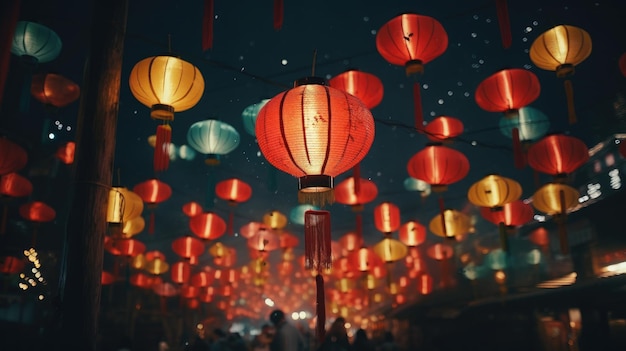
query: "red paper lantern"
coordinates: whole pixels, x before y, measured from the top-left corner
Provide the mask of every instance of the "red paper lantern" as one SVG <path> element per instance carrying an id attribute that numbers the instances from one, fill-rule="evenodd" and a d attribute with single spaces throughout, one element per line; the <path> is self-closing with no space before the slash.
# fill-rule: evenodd
<path id="1" fill-rule="evenodd" d="M 374 222 L 377 229 L 385 234 L 389 234 L 395 231 L 399 228 L 401 224 L 400 217 L 400 210 L 395 204 L 388 202 L 384 202 L 375 207 L 374 212 Z"/>
<path id="2" fill-rule="evenodd" d="M 543 138 L 528 148 L 528 163 L 531 168 L 538 172 L 551 175 L 555 177 L 559 180 L 563 180 L 568 175 L 584 164 L 589 158 L 589 150 L 583 141 L 575 137 L 559 134 L 553 134 Z"/>
<path id="3" fill-rule="evenodd" d="M 535 74 L 528 70 L 522 69 L 507 69 L 496 72 L 481 82 L 476 89 L 475 98 L 476 103 L 483 109 L 490 112 L 499 112 L 503 113 L 508 117 L 513 117 L 518 116 L 518 109 L 528 105 L 538 98 L 541 90 L 539 80 Z"/>
<path id="4" fill-rule="evenodd" d="M 222 236 L 225 232 L 227 228 L 227 225 L 225 221 L 215 213 L 208 211 L 197 215 L 191 218 L 189 223 L 191 231 L 197 236 L 202 239 L 207 240 L 213 240 L 218 238 Z"/>
<path id="5" fill-rule="evenodd" d="M 198 272 L 192 275 L 191 280 L 191 284 L 194 286 L 199 287 L 197 288 L 207 287 L 213 283 L 214 279 L 214 274 L 208 266 L 207 265 L 207 269 L 203 271 Z"/>
<path id="6" fill-rule="evenodd" d="M 154 227 L 155 219 L 154 210 L 158 204 L 163 202 L 170 198 L 172 191 L 171 187 L 167 184 L 157 179 L 149 179 L 134 186 L 133 191 L 135 193 L 140 197 L 151 211 L 150 216 L 148 233 L 153 234 L 154 232 Z"/>
<path id="7" fill-rule="evenodd" d="M 231 207 L 229 214 L 228 225 L 228 230 L 231 235 L 233 234 L 233 228 L 234 212 L 232 208 L 238 204 L 248 201 L 252 195 L 252 188 L 245 182 L 236 178 L 232 178 L 230 179 L 224 180 L 217 183 L 215 188 L 216 196 L 228 202 Z"/>
<path id="8" fill-rule="evenodd" d="M 385 266 L 382 260 L 371 248 L 365 247 L 361 247 L 360 249 L 352 252 L 348 254 L 349 264 L 357 270 L 361 272 L 371 272 L 375 267 L 380 266 Z"/>
<path id="9" fill-rule="evenodd" d="M 395 17 L 383 25 L 378 31 L 376 37 L 376 46 L 378 51 L 385 60 L 394 65 L 405 66 L 407 75 L 423 72 L 423 65 L 438 57 L 446 51 L 448 43 L 448 36 L 442 25 L 434 18 L 422 15 L 414 14 L 404 14 Z"/>
<path id="10" fill-rule="evenodd" d="M 6 174 L 19 171 L 27 164 L 28 158 L 26 151 L 22 147 L 6 138 L 2 137 L 0 140 L 0 175 Z"/>
<path id="11" fill-rule="evenodd" d="M 461 120 L 453 117 L 445 116 L 439 116 L 434 119 L 427 124 L 424 128 L 424 133 L 429 140 L 436 142 L 445 142 L 455 138 L 460 135 L 461 135 L 464 129 L 464 126 Z"/>
<path id="12" fill-rule="evenodd" d="M 414 14 L 403 14 L 390 20 L 379 29 L 376 36 L 376 46 L 378 51 L 387 62 L 394 65 L 404 66 L 407 76 L 418 73 L 423 73 L 424 65 L 442 54 L 446 51 L 448 43 L 448 37 L 442 25 L 432 17 Z M 423 114 L 421 100 L 420 84 L 416 81 L 413 86 L 415 123 L 417 129 L 423 129 Z"/>
<path id="13" fill-rule="evenodd" d="M 180 293 L 181 297 L 188 299 L 192 299 L 196 298 L 199 294 L 201 290 L 197 287 L 192 285 L 182 285 L 180 289 Z M 196 302 L 198 301 L 196 300 L 192 300 Z"/>
<path id="14" fill-rule="evenodd" d="M 379 78 L 372 74 L 353 69 L 344 72 L 330 79 L 328 83 L 332 87 L 346 92 L 358 98 L 368 109 L 372 109 L 381 103 L 384 94 L 382 81 Z"/>
<path id="15" fill-rule="evenodd" d="M 24 260 L 14 256 L 4 256 L 0 258 L 0 273 L 9 275 L 14 274 L 20 273 L 24 268 L 25 264 Z"/>
<path id="16" fill-rule="evenodd" d="M 255 235 L 247 239 L 247 246 L 252 249 L 263 252 L 267 252 L 275 250 L 279 248 L 281 243 L 279 237 L 276 233 L 268 227 L 264 226 L 257 231 Z"/>
<path id="17" fill-rule="evenodd" d="M 458 151 L 439 144 L 430 144 L 410 158 L 407 165 L 407 169 L 410 176 L 430 184 L 433 191 L 445 191 L 447 186 L 464 178 L 469 173 L 469 162 L 465 155 Z"/>
<path id="18" fill-rule="evenodd" d="M 203 212 L 203 208 L 202 207 L 199 203 L 192 201 L 185 204 L 182 209 L 184 214 L 190 217 L 192 217 Z"/>
<path id="19" fill-rule="evenodd" d="M 355 189 L 355 178 L 351 176 L 339 183 L 335 188 L 335 199 L 338 203 L 351 206 L 356 210 L 362 210 L 363 205 L 371 202 L 378 196 L 378 189 L 375 183 L 369 180 L 363 178 L 359 178 L 359 192 L 357 193 Z"/>
<path id="20" fill-rule="evenodd" d="M 33 190 L 33 186 L 29 179 L 18 174 L 13 172 L 0 176 L 0 194 L 3 196 L 14 198 L 27 196 L 31 194 Z"/>
<path id="21" fill-rule="evenodd" d="M 343 250 L 346 250 L 347 252 L 351 252 L 358 249 L 362 246 L 363 242 L 362 237 L 356 233 L 354 232 L 349 232 L 339 238 L 339 242 Z"/>
<path id="22" fill-rule="evenodd" d="M 280 248 L 283 249 L 287 249 L 297 247 L 299 244 L 299 238 L 291 233 L 285 232 L 284 231 L 279 234 Z"/>
<path id="23" fill-rule="evenodd" d="M 184 261 L 180 261 L 175 263 L 171 266 L 170 271 L 172 282 L 182 285 L 188 282 L 190 278 L 191 274 L 191 266 L 188 262 Z"/>
<path id="24" fill-rule="evenodd" d="M 252 221 L 245 225 L 240 228 L 239 234 L 246 239 L 251 237 L 255 235 L 259 229 L 263 227 L 267 227 L 264 223 Z"/>
<path id="25" fill-rule="evenodd" d="M 172 244 L 172 248 L 174 252 L 179 256 L 186 259 L 190 259 L 192 257 L 196 257 L 200 256 L 204 253 L 205 247 L 203 242 L 199 239 L 189 236 L 185 236 L 173 240 Z"/>
<path id="26" fill-rule="evenodd" d="M 56 152 L 55 155 L 62 163 L 67 164 L 71 164 L 74 162 L 75 152 L 75 146 L 76 146 L 75 142 L 70 141 L 60 146 L 59 147 Z"/>
<path id="27" fill-rule="evenodd" d="M 401 226 L 399 230 L 399 240 L 407 246 L 410 247 L 414 247 L 418 246 L 423 243 L 426 239 L 426 230 L 425 226 L 420 223 L 416 221 L 408 221 Z"/>
<path id="28" fill-rule="evenodd" d="M 162 282 L 162 279 L 159 277 L 155 277 L 142 273 L 134 273 L 130 278 L 130 283 L 134 286 L 136 286 L 145 289 L 151 288 L 154 284 L 158 284 Z"/>
<path id="29" fill-rule="evenodd" d="M 39 74 L 33 76 L 31 87 L 31 94 L 39 101 L 45 105 L 53 106 L 58 108 L 66 106 L 78 99 L 80 95 L 80 87 L 75 83 L 62 75 L 51 73 Z"/>
<path id="30" fill-rule="evenodd" d="M 49 222 L 55 219 L 56 213 L 54 209 L 46 204 L 40 201 L 31 201 L 20 206 L 19 211 L 20 215 L 24 218 L 32 222 L 39 223 Z"/>
<path id="31" fill-rule="evenodd" d="M 130 258 L 130 257 L 134 257 L 145 252 L 146 246 L 141 242 L 135 239 L 112 239 L 112 244 L 117 252 L 119 252 L 119 255 Z"/>
<path id="32" fill-rule="evenodd" d="M 511 228 L 523 225 L 532 220 L 534 216 L 534 212 L 533 208 L 530 204 L 526 204 L 523 200 L 517 200 L 504 205 L 500 208 L 495 210 L 487 207 L 482 207 L 480 210 L 481 215 L 488 221 L 496 225 L 503 223 L 507 227 Z"/>
<path id="33" fill-rule="evenodd" d="M 279 94 L 266 103 L 259 112 L 256 124 L 256 134 L 261 152 L 273 166 L 299 179 L 299 202 L 320 205 L 334 202 L 332 190 L 335 177 L 357 165 L 368 152 L 373 142 L 375 126 L 372 114 L 359 99 L 341 90 L 326 86 L 322 78 L 310 77 L 296 81 L 294 88 Z"/>
<path id="34" fill-rule="evenodd" d="M 112 284 L 115 280 L 115 276 L 111 273 L 106 271 L 102 271 L 101 276 L 101 285 L 103 285 L 103 286 Z"/>

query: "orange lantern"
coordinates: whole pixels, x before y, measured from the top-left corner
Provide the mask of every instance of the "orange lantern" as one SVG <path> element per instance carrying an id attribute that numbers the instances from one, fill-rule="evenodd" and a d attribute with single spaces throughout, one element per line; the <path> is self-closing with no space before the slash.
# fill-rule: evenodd
<path id="1" fill-rule="evenodd" d="M 383 25 L 376 34 L 376 46 L 379 53 L 385 60 L 391 64 L 405 67 L 406 75 L 423 74 L 425 64 L 440 56 L 446 51 L 448 44 L 448 36 L 441 23 L 432 17 L 416 14 L 406 13 L 393 18 Z M 423 127 L 423 117 L 419 83 L 415 82 L 414 86 L 415 116 L 415 127 L 419 129 Z"/>
<path id="2" fill-rule="evenodd" d="M 32 183 L 26 178 L 14 172 L 6 174 L 0 176 L 0 196 L 6 201 L 3 201 L 3 208 L 2 217 L 0 225 L 0 234 L 4 234 L 6 229 L 6 222 L 8 214 L 8 199 L 27 196 L 31 194 L 33 190 Z"/>
<path id="3" fill-rule="evenodd" d="M 374 140 L 374 121 L 371 113 L 359 99 L 341 90 L 326 86 L 324 80 L 316 77 L 309 77 L 295 81 L 294 88 L 279 94 L 270 100 L 259 112 L 256 124 L 256 134 L 261 152 L 273 166 L 299 179 L 299 202 L 321 205 L 335 201 L 332 190 L 335 177 L 357 165 L 368 152 Z"/>
<path id="4" fill-rule="evenodd" d="M 480 215 L 488 221 L 494 224 L 498 225 L 502 223 L 509 229 L 526 224 L 533 219 L 534 213 L 533 207 L 521 200 L 516 200 L 504 205 L 501 210 L 496 210 L 486 207 L 482 207 L 480 210 Z"/>
<path id="5" fill-rule="evenodd" d="M 271 229 L 276 231 L 280 231 L 287 225 L 288 221 L 287 217 L 279 211 L 273 210 L 263 215 L 263 223 Z"/>
<path id="6" fill-rule="evenodd" d="M 16 172 L 22 169 L 26 164 L 28 160 L 28 156 L 26 152 L 22 147 L 15 143 L 4 137 L 0 137 L 0 175 Z"/>
<path id="7" fill-rule="evenodd" d="M 352 252 L 347 255 L 350 264 L 356 269 L 361 272 L 370 272 L 375 267 L 380 266 L 384 266 L 382 259 L 370 248 L 366 247 L 361 247 L 360 249 Z"/>
<path id="8" fill-rule="evenodd" d="M 399 232 L 399 240 L 407 246 L 410 247 L 414 247 L 418 246 L 423 243 L 426 239 L 426 228 L 420 223 L 414 220 L 412 220 L 405 223 L 400 227 Z"/>
<path id="9" fill-rule="evenodd" d="M 382 82 L 379 78 L 372 74 L 354 69 L 350 69 L 330 79 L 328 82 L 330 86 L 346 92 L 358 98 L 370 110 L 379 105 L 382 100 L 384 91 Z"/>
<path id="10" fill-rule="evenodd" d="M 20 206 L 19 211 L 21 217 L 30 221 L 34 224 L 32 244 L 34 246 L 36 241 L 37 229 L 40 224 L 46 222 L 50 222 L 56 218 L 56 212 L 54 209 L 43 202 L 39 201 L 31 201 Z"/>
<path id="11" fill-rule="evenodd" d="M 561 252 L 564 254 L 569 254 L 569 244 L 565 225 L 568 211 L 574 208 L 578 205 L 579 194 L 577 190 L 567 185 L 558 183 L 548 183 L 536 191 L 532 198 L 532 204 L 537 210 L 553 216 L 559 227 L 559 235 Z"/>
<path id="12" fill-rule="evenodd" d="M 575 137 L 559 134 L 555 134 L 546 136 L 528 148 L 528 165 L 534 170 L 555 177 L 555 181 L 562 182 L 566 180 L 568 175 L 588 161 L 589 157 L 589 150 L 583 141 Z"/>
<path id="13" fill-rule="evenodd" d="M 217 183 L 215 188 L 216 196 L 227 202 L 231 208 L 229 212 L 228 227 L 229 235 L 233 234 L 234 205 L 248 201 L 252 195 L 252 188 L 248 184 L 241 180 L 236 178 L 232 178 L 230 179 L 224 180 Z"/>
<path id="14" fill-rule="evenodd" d="M 72 164 L 74 161 L 76 144 L 75 143 L 70 141 L 58 147 L 57 152 L 56 150 L 55 155 L 62 163 L 67 164 Z"/>
<path id="15" fill-rule="evenodd" d="M 428 123 L 424 128 L 424 133 L 428 139 L 434 142 L 443 142 L 441 143 L 449 142 L 463 133 L 464 126 L 461 120 L 453 117 L 445 116 L 438 116 Z"/>
<path id="16" fill-rule="evenodd" d="M 69 79 L 58 74 L 52 73 L 45 74 L 39 74 L 32 76 L 31 93 L 33 97 L 42 103 L 47 106 L 52 106 L 58 108 L 66 106 L 78 99 L 80 95 L 80 87 L 75 83 Z"/>
<path id="17" fill-rule="evenodd" d="M 374 219 L 375 225 L 378 230 L 382 232 L 386 235 L 390 234 L 395 231 L 399 228 L 401 224 L 400 217 L 400 211 L 398 207 L 392 203 L 388 202 L 384 202 L 375 207 L 374 212 Z"/>
<path id="18" fill-rule="evenodd" d="M 548 30 L 535 39 L 530 48 L 529 56 L 532 62 L 538 67 L 545 70 L 555 71 L 558 78 L 566 78 L 572 76 L 575 71 L 575 67 L 584 61 L 592 53 L 592 43 L 590 35 L 584 29 L 569 25 L 558 25 Z M 570 80 L 566 79 L 564 82 L 567 100 L 568 114 L 570 124 L 576 123 L 576 117 L 573 94 L 573 86 Z"/>
<path id="19" fill-rule="evenodd" d="M 152 234 L 154 233 L 155 221 L 155 217 L 154 210 L 158 204 L 163 202 L 170 198 L 172 191 L 171 187 L 167 184 L 157 179 L 149 179 L 134 186 L 133 191 L 134 192 L 141 197 L 144 202 L 151 211 L 150 216 L 148 233 Z"/>
<path id="20" fill-rule="evenodd" d="M 204 240 L 213 240 L 222 236 L 225 232 L 227 228 L 226 222 L 214 212 L 207 211 L 190 218 L 189 225 L 191 230 L 195 235 Z"/>

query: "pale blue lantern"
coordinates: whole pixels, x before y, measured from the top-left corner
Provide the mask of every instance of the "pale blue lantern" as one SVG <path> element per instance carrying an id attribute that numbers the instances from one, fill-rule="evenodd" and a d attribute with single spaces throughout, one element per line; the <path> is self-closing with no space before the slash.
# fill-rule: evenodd
<path id="1" fill-rule="evenodd" d="M 194 159 L 196 155 L 196 151 L 192 148 L 186 145 L 181 145 L 178 149 L 178 153 L 180 158 L 185 160 L 190 161 Z"/>
<path id="2" fill-rule="evenodd" d="M 485 260 L 485 264 L 489 267 L 494 270 L 502 270 L 507 268 L 507 254 L 501 249 L 494 249 L 486 255 Z"/>
<path id="3" fill-rule="evenodd" d="M 255 137 L 255 127 L 258 113 L 261 109 L 270 99 L 264 99 L 259 102 L 251 105 L 245 108 L 242 113 L 242 116 L 244 128 L 247 133 Z"/>
<path id="4" fill-rule="evenodd" d="M 205 120 L 194 123 L 190 127 L 187 134 L 187 144 L 200 153 L 207 155 L 206 164 L 213 165 L 219 164 L 219 157 L 227 154 L 236 149 L 240 142 L 240 135 L 234 127 L 224 122 L 216 120 Z"/>
<path id="5" fill-rule="evenodd" d="M 320 208 L 316 206 L 308 204 L 301 204 L 292 208 L 289 215 L 290 222 L 300 225 L 304 225 L 304 213 L 309 210 L 320 210 Z"/>
<path id="6" fill-rule="evenodd" d="M 547 133 L 550 127 L 550 122 L 547 116 L 539 110 L 532 107 L 527 106 L 519 109 L 518 117 L 507 118 L 503 116 L 500 120 L 499 126 L 502 133 L 509 138 L 512 138 L 512 131 L 514 128 L 518 128 L 520 141 L 533 141 L 539 139 Z"/>

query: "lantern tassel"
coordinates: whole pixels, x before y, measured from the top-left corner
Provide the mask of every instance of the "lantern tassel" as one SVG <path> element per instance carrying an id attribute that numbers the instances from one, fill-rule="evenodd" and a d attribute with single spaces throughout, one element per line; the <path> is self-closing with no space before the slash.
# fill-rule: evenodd
<path id="1" fill-rule="evenodd" d="M 559 192 L 560 214 L 558 222 L 559 237 L 561 253 L 565 255 L 569 254 L 569 247 L 568 236 L 566 226 L 566 221 L 567 211 L 565 203 L 565 195 L 563 190 L 560 190 Z"/>
<path id="2" fill-rule="evenodd" d="M 230 236 L 234 235 L 234 227 L 233 229 L 234 223 L 234 211 L 232 208 L 229 213 L 228 224 L 228 232 Z"/>
<path id="3" fill-rule="evenodd" d="M 333 188 L 328 190 L 319 192 L 308 192 L 298 191 L 298 199 L 299 203 L 312 205 L 322 207 L 328 204 L 332 204 L 335 200 Z"/>
<path id="4" fill-rule="evenodd" d="M 512 43 L 512 36 L 510 26 L 510 20 L 509 16 L 507 0 L 496 0 L 496 7 L 499 26 L 502 42 L 503 47 L 506 49 L 510 47 Z"/>
<path id="5" fill-rule="evenodd" d="M 149 226 L 148 230 L 149 234 L 154 234 L 155 230 L 155 215 L 154 211 L 151 211 L 150 213 L 149 222 Z"/>
<path id="6" fill-rule="evenodd" d="M 316 334 L 317 338 L 320 343 L 322 342 L 325 336 L 325 321 L 326 317 L 325 312 L 325 297 L 324 280 L 322 275 L 318 273 L 315 278 L 316 284 L 316 312 L 317 316 L 316 327 Z"/>
<path id="7" fill-rule="evenodd" d="M 357 163 L 353 168 L 354 189 L 354 191 L 355 195 L 359 195 L 360 193 L 361 184 L 360 179 L 360 163 Z"/>
<path id="8" fill-rule="evenodd" d="M 419 131 L 422 131 L 423 127 L 423 113 L 421 99 L 421 91 L 419 82 L 415 82 L 413 87 L 414 109 L 415 128 Z"/>
<path id="9" fill-rule="evenodd" d="M 509 250 L 509 244 L 508 237 L 505 224 L 504 222 L 500 222 L 498 226 L 499 232 L 500 242 L 502 251 L 508 254 Z"/>
<path id="10" fill-rule="evenodd" d="M 282 0 L 274 0 L 273 9 L 273 25 L 275 30 L 279 30 L 282 28 L 284 17 L 284 1 Z"/>
<path id="11" fill-rule="evenodd" d="M 331 259 L 331 237 L 330 212 L 322 210 L 317 211 L 308 209 L 305 213 L 305 268 L 314 270 L 318 272 L 331 267 Z"/>
<path id="12" fill-rule="evenodd" d="M 214 0 L 205 0 L 204 3 L 203 15 L 202 32 L 202 50 L 205 51 L 211 49 L 213 45 L 213 34 L 214 4 Z"/>
<path id="13" fill-rule="evenodd" d="M 442 227 L 442 231 L 443 231 L 445 237 L 447 237 L 447 233 L 445 215 L 445 207 L 443 197 L 440 196 L 439 199 L 440 215 Z"/>
<path id="14" fill-rule="evenodd" d="M 362 224 L 362 215 L 361 213 L 357 213 L 356 216 L 356 232 L 360 245 L 363 241 Z"/>
<path id="15" fill-rule="evenodd" d="M 166 124 L 157 126 L 154 159 L 154 171 L 157 172 L 165 171 L 169 165 L 169 146 L 171 142 L 171 137 L 172 131 L 170 126 Z"/>
<path id="16" fill-rule="evenodd" d="M 568 79 L 564 81 L 564 85 L 567 101 L 568 114 L 568 118 L 569 124 L 574 124 L 577 122 L 577 118 L 575 110 L 573 85 L 571 81 L 571 80 Z"/>
<path id="17" fill-rule="evenodd" d="M 526 163 L 525 156 L 522 147 L 519 135 L 519 128 L 513 128 L 512 131 L 513 148 L 514 160 L 514 164 L 516 168 L 521 169 L 525 167 Z"/>
<path id="18" fill-rule="evenodd" d="M 5 204 L 3 207 L 2 214 L 2 218 L 0 224 L 0 235 L 4 235 L 6 231 L 6 224 L 8 216 L 8 206 Z"/>

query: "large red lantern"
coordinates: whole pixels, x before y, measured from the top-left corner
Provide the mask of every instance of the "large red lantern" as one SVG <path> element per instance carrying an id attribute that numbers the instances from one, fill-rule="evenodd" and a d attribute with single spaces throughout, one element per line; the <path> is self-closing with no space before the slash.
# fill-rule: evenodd
<path id="1" fill-rule="evenodd" d="M 379 105 L 383 97 L 383 85 L 381 80 L 373 74 L 353 69 L 344 72 L 332 78 L 328 82 L 330 86 L 351 94 L 360 99 L 367 108 L 371 109 Z"/>
<path id="2" fill-rule="evenodd" d="M 420 223 L 416 221 L 412 220 L 405 223 L 400 227 L 399 234 L 399 240 L 407 246 L 410 247 L 414 247 L 418 246 L 423 243 L 426 239 L 426 230 L 425 226 Z"/>
<path id="3" fill-rule="evenodd" d="M 476 103 L 483 109 L 490 112 L 500 112 L 510 118 L 518 116 L 518 110 L 523 107 L 528 105 L 538 98 L 541 90 L 539 80 L 535 74 L 528 70 L 522 69 L 505 69 L 495 73 L 484 80 L 479 84 L 476 90 L 475 97 Z"/>
<path id="4" fill-rule="evenodd" d="M 448 185 L 457 182 L 462 179 L 468 174 L 470 165 L 468 160 L 465 155 L 458 151 L 440 144 L 430 144 L 410 158 L 407 165 L 407 169 L 410 176 L 417 179 L 422 180 L 431 185 L 432 191 L 445 191 Z"/>
<path id="5" fill-rule="evenodd" d="M 256 134 L 261 152 L 273 166 L 299 179 L 299 202 L 320 205 L 334 202 L 332 190 L 335 177 L 357 165 L 369 151 L 374 139 L 375 126 L 372 114 L 359 99 L 341 90 L 326 86 L 324 80 L 316 77 L 308 77 L 295 82 L 294 88 L 279 94 L 270 100 L 259 112 L 256 124 Z"/>
<path id="6" fill-rule="evenodd" d="M 19 171 L 27 164 L 28 158 L 26 151 L 22 147 L 6 138 L 2 137 L 0 140 L 0 175 Z"/>
<path id="7" fill-rule="evenodd" d="M 172 191 L 171 187 L 167 184 L 157 179 L 149 179 L 134 186 L 133 191 L 140 196 L 149 209 L 151 210 L 149 224 L 149 228 L 148 233 L 154 234 L 155 220 L 154 210 L 158 204 L 163 202 L 170 198 Z"/>
<path id="8" fill-rule="evenodd" d="M 545 137 L 533 144 L 528 150 L 528 165 L 536 171 L 554 176 L 558 180 L 564 180 L 567 176 L 585 163 L 589 158 L 589 150 L 583 141 L 575 137 L 559 134 L 554 134 Z"/>
<path id="9" fill-rule="evenodd" d="M 215 188 L 216 196 L 223 200 L 227 201 L 231 208 L 229 212 L 228 227 L 229 234 L 233 235 L 234 205 L 248 201 L 252 195 L 252 188 L 245 182 L 236 178 L 231 178 L 218 182 Z"/>
<path id="10" fill-rule="evenodd" d="M 376 37 L 376 47 L 381 56 L 390 64 L 404 66 L 407 76 L 418 73 L 423 73 L 424 65 L 444 53 L 448 45 L 448 36 L 441 23 L 431 17 L 415 14 L 402 14 L 385 23 L 378 31 Z M 415 108 L 415 127 L 421 130 L 423 122 L 420 87 L 419 83 L 415 81 L 413 89 Z"/>
<path id="11" fill-rule="evenodd" d="M 484 219 L 496 225 L 502 223 L 509 229 L 511 229 L 525 224 L 532 220 L 534 216 L 534 212 L 533 207 L 522 200 L 515 200 L 517 201 L 510 202 L 495 210 L 493 208 L 483 207 L 480 209 L 480 213 Z"/>

